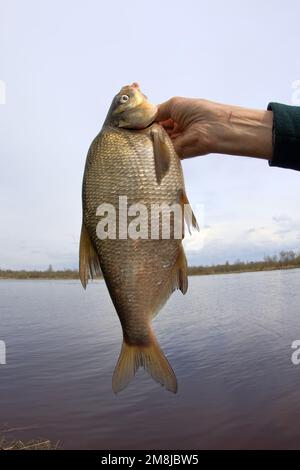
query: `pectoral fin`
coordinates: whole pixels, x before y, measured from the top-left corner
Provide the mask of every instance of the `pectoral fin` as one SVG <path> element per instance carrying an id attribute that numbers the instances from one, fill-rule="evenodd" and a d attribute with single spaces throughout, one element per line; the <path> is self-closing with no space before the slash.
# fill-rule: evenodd
<path id="1" fill-rule="evenodd" d="M 169 168 L 170 164 L 170 149 L 167 143 L 167 137 L 164 130 L 161 126 L 156 126 L 151 129 L 151 135 L 153 142 L 154 155 L 156 176 L 158 184 L 159 184 L 167 172 Z"/>
<path id="2" fill-rule="evenodd" d="M 99 258 L 93 246 L 90 238 L 84 223 L 82 225 L 80 241 L 79 260 L 79 276 L 83 287 L 86 288 L 89 278 L 93 279 L 101 274 L 101 271 Z"/>

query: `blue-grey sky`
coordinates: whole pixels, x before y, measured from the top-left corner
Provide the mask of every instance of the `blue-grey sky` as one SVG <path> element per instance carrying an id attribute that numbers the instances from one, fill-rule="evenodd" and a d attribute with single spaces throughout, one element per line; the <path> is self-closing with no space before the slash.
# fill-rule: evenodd
<path id="1" fill-rule="evenodd" d="M 77 266 L 78 241 L 81 223 L 81 182 L 86 153 L 92 139 L 98 133 L 112 98 L 122 85 L 136 81 L 153 102 L 159 103 L 174 95 L 198 97 L 250 107 L 265 108 L 270 100 L 291 104 L 297 93 L 291 84 L 300 79 L 299 47 L 300 41 L 300 3 L 294 0 L 244 0 L 207 0 L 121 1 L 105 2 L 94 0 L 0 0 L 0 79 L 6 83 L 6 104 L 0 104 L 0 191 L 1 197 L 0 268 L 45 268 L 51 263 L 56 268 Z M 228 156 L 207 156 L 183 162 L 188 195 L 193 205 L 201 204 L 204 208 L 203 240 L 196 235 L 185 243 L 190 263 L 204 264 L 243 259 L 257 259 L 284 249 L 300 249 L 300 173 L 269 167 L 266 161 Z"/>

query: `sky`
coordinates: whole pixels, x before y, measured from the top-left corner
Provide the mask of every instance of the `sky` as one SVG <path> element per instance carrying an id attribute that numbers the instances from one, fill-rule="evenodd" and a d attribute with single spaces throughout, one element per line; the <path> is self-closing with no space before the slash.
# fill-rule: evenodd
<path id="1" fill-rule="evenodd" d="M 295 0 L 280 1 L 276 0 L 208 0 L 120 1 L 106 2 L 98 0 L 0 0 L 0 144 L 0 269 L 46 269 L 50 263 L 55 268 L 76 268 L 78 264 L 78 243 L 81 224 L 81 185 L 86 154 L 91 141 L 100 130 L 112 98 L 123 85 L 137 81 L 152 102 L 160 103 L 175 95 L 204 98 L 225 103 L 265 109 L 270 101 L 300 104 L 300 27 L 300 3 Z M 253 260 L 289 249 L 300 250 L 300 172 L 269 167 L 267 161 L 233 156 L 210 155 L 183 161 L 183 167 L 188 195 L 192 206 L 201 208 L 201 232 L 184 241 L 189 264 L 211 264 L 240 259 Z M 5 105 L 1 100 L 5 84 Z"/>

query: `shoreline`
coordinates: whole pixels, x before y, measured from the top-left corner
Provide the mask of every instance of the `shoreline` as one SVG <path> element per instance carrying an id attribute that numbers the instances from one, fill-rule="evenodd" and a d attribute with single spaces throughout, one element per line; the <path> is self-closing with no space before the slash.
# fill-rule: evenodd
<path id="1" fill-rule="evenodd" d="M 234 268 L 233 266 L 219 265 L 221 266 L 201 267 L 195 267 L 191 266 L 188 271 L 188 277 L 228 274 L 239 274 L 253 272 L 263 272 L 287 270 L 300 269 L 300 265 L 270 266 L 265 265 L 263 266 L 247 266 Z M 6 271 L 3 276 L 3 270 L 0 276 L 0 280 L 79 280 L 79 276 L 77 271 L 70 271 L 66 272 L 62 271 L 53 272 L 39 271 Z M 103 280 L 103 277 L 98 276 L 95 280 Z"/>

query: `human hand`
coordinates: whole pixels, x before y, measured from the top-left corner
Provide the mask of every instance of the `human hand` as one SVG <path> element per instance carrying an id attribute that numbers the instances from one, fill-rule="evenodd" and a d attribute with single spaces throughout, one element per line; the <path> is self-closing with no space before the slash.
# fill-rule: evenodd
<path id="1" fill-rule="evenodd" d="M 204 155 L 214 151 L 214 131 L 213 126 L 219 125 L 217 121 L 221 118 L 221 112 L 218 108 L 218 105 L 209 101 L 198 99 L 175 97 L 162 104 L 158 108 L 158 114 L 156 118 L 165 129 L 172 140 L 177 154 L 182 158 Z"/>
<path id="2" fill-rule="evenodd" d="M 221 104 L 201 99 L 174 97 L 159 106 L 156 119 L 166 130 L 173 142 L 176 151 L 181 158 L 185 158 L 213 153 L 220 153 L 236 155 L 252 156 L 260 158 L 271 158 L 272 152 L 272 135 L 273 113 L 269 111 L 249 109 Z"/>

